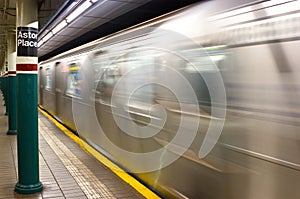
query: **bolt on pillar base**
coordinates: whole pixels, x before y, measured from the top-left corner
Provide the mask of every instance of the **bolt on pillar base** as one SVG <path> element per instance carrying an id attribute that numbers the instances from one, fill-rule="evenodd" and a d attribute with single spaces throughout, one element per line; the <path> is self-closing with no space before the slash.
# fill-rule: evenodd
<path id="1" fill-rule="evenodd" d="M 43 186 L 41 182 L 40 182 L 36 184 L 29 185 L 25 185 L 21 184 L 18 182 L 15 187 L 15 192 L 21 194 L 31 194 L 41 192 L 43 190 Z"/>

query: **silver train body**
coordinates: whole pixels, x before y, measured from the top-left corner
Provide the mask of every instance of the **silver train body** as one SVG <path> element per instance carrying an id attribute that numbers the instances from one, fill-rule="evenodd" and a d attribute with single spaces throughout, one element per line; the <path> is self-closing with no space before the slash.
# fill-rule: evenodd
<path id="1" fill-rule="evenodd" d="M 164 197 L 189 198 L 298 198 L 300 194 L 300 71 L 299 62 L 300 40 L 300 1 L 245 1 L 204 1 L 168 14 L 77 48 L 40 63 L 39 78 L 39 104 L 70 128 L 77 132 L 79 136 Z M 153 155 L 159 149 L 161 153 Z"/>

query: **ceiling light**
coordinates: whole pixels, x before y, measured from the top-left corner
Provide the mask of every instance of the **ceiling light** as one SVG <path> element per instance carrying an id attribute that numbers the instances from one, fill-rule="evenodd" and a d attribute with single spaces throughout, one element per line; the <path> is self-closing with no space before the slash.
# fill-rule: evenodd
<path id="1" fill-rule="evenodd" d="M 41 39 L 38 43 L 38 47 L 40 47 L 44 42 L 43 38 L 42 41 Z"/>
<path id="2" fill-rule="evenodd" d="M 69 24 L 71 22 L 77 17 L 81 14 L 93 4 L 89 1 L 86 1 L 82 4 L 71 13 L 66 19 L 66 20 Z"/>
<path id="3" fill-rule="evenodd" d="M 54 33 L 50 32 L 43 38 L 43 42 L 45 42 L 50 39 L 53 35 L 53 34 Z"/>
<path id="4" fill-rule="evenodd" d="M 67 24 L 66 20 L 64 20 L 61 22 L 56 26 L 52 29 L 52 33 L 55 34 L 65 27 Z"/>

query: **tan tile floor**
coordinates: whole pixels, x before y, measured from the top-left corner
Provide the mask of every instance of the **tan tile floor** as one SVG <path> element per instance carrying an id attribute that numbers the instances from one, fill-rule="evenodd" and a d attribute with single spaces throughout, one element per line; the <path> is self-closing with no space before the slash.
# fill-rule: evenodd
<path id="1" fill-rule="evenodd" d="M 44 187 L 42 193 L 24 195 L 18 194 L 14 192 L 14 188 L 17 181 L 17 158 L 16 149 L 17 141 L 15 135 L 6 135 L 7 129 L 7 116 L 4 115 L 5 109 L 1 94 L 0 95 L 0 144 L 1 148 L 0 159 L 0 199 L 3 198 L 7 199 L 14 198 L 70 198 L 74 199 L 95 198 L 143 198 L 142 196 L 126 183 L 121 180 L 113 173 L 93 157 L 87 154 L 75 143 L 43 115 L 39 113 L 39 147 L 40 169 L 40 180 Z"/>

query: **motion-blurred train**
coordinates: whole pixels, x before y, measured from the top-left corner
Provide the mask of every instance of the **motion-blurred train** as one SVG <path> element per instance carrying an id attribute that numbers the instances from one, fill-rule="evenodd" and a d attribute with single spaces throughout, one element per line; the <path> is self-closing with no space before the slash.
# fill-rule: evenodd
<path id="1" fill-rule="evenodd" d="M 39 104 L 46 110 L 70 128 L 77 132 L 80 137 L 158 193 L 167 198 L 299 198 L 300 194 L 300 113 L 300 2 L 291 0 L 257 1 L 226 1 L 216 0 L 200 2 L 100 39 L 54 57 L 40 63 L 39 78 Z"/>

